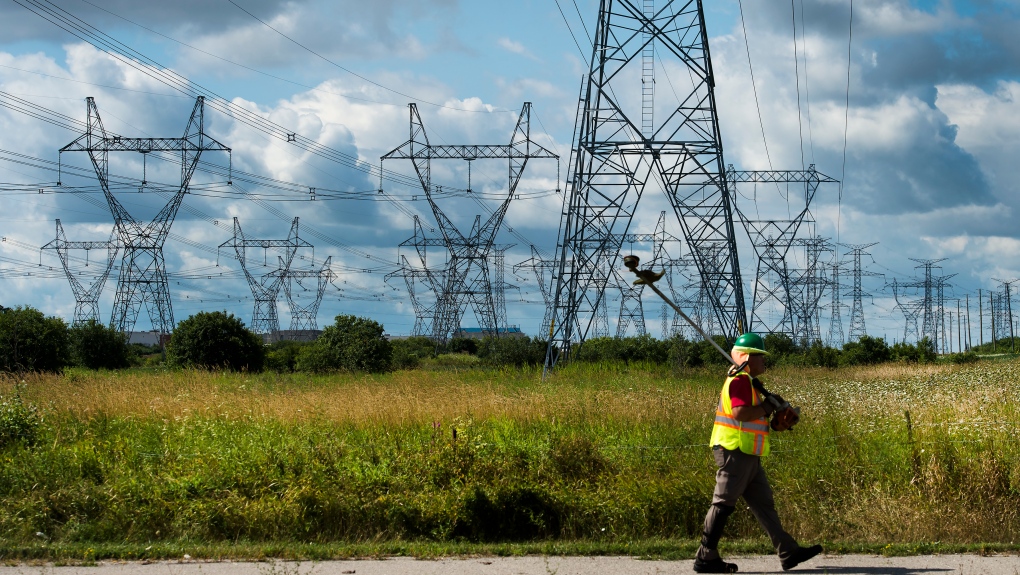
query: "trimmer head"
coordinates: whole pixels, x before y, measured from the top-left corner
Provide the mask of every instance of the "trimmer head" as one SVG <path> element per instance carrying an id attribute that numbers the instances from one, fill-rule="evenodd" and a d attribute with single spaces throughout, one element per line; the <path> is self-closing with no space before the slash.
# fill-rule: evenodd
<path id="1" fill-rule="evenodd" d="M 626 255 L 623 260 L 624 266 L 637 275 L 638 279 L 633 282 L 634 285 L 648 285 L 653 284 L 663 277 L 665 270 L 656 272 L 651 269 L 639 270 L 637 268 L 640 262 L 640 258 L 635 255 Z"/>

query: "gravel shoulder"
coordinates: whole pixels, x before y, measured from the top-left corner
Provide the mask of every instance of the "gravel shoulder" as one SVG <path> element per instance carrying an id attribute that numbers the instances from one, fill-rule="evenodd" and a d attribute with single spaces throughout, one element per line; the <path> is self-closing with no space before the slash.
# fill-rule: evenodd
<path id="1" fill-rule="evenodd" d="M 311 562 L 207 562 L 201 561 L 105 562 L 83 566 L 56 566 L 52 564 L 24 564 L 0 566 L 0 575 L 236 575 L 557 575 L 664 575 L 693 573 L 691 561 L 669 561 L 643 560 L 630 557 L 570 557 L 528 556 L 524 557 L 480 557 L 421 560 L 405 558 Z M 1020 555 L 939 555 L 896 557 L 869 555 L 822 555 L 790 572 L 845 575 L 1020 575 Z M 783 572 L 774 556 L 727 557 L 740 566 L 740 573 L 762 574 Z"/>

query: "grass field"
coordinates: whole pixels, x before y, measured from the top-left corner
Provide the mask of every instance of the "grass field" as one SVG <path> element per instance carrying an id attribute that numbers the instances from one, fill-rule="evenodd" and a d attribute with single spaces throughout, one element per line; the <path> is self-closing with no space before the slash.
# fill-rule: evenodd
<path id="1" fill-rule="evenodd" d="M 430 554 L 489 552 L 622 553 L 681 556 L 693 553 L 714 482 L 714 466 L 706 444 L 722 378 L 708 371 L 682 373 L 655 366 L 574 364 L 542 382 L 538 370 L 432 369 L 373 375 L 325 376 L 138 371 L 107 373 L 80 371 L 0 380 L 0 395 L 9 400 L 18 390 L 23 400 L 38 406 L 42 422 L 33 446 L 18 442 L 0 449 L 0 558 L 38 557 L 86 560 L 106 557 L 177 556 L 186 548 L 192 556 L 342 556 L 401 553 Z M 968 365 L 893 365 L 843 370 L 775 370 L 765 378 L 772 389 L 804 408 L 803 422 L 792 432 L 775 435 L 767 467 L 787 529 L 805 541 L 825 541 L 831 548 L 894 552 L 1020 548 L 1020 443 L 1015 430 L 1020 418 L 1020 400 L 1015 392 L 1020 364 L 1011 358 Z M 733 549 L 767 551 L 768 546 L 749 512 L 740 509 L 726 532 Z"/>

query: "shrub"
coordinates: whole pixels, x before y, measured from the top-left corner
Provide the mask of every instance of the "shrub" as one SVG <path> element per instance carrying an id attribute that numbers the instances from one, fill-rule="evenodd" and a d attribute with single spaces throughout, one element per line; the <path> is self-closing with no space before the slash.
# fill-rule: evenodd
<path id="1" fill-rule="evenodd" d="M 849 366 L 856 365 L 871 365 L 891 360 L 891 351 L 883 338 L 878 338 L 864 335 L 856 342 L 850 342 L 844 345 L 843 352 L 840 356 L 840 364 Z"/>
<path id="2" fill-rule="evenodd" d="M 932 362 L 936 361 L 938 355 L 933 341 L 926 336 L 916 344 L 918 351 L 919 362 Z"/>
<path id="3" fill-rule="evenodd" d="M 124 334 L 111 327 L 106 326 L 93 319 L 69 328 L 70 349 L 72 362 L 76 365 L 90 369 L 119 369 L 128 367 L 131 362 L 131 349 Z"/>
<path id="4" fill-rule="evenodd" d="M 200 312 L 179 323 L 166 349 L 167 362 L 170 366 L 209 369 L 226 369 L 234 371 L 262 371 L 265 359 L 265 348 L 260 337 L 246 328 L 243 322 L 231 314 L 224 312 Z"/>
<path id="5" fill-rule="evenodd" d="M 472 338 L 452 338 L 448 343 L 446 348 L 449 353 L 465 353 L 475 355 L 478 351 L 478 341 Z"/>
<path id="6" fill-rule="evenodd" d="M 701 356 L 700 350 L 695 346 L 694 342 L 689 341 L 683 335 L 676 335 L 669 341 L 668 360 L 671 365 L 682 368 L 694 368 L 702 366 L 704 363 Z"/>
<path id="7" fill-rule="evenodd" d="M 312 346 L 302 352 L 298 357 L 298 369 L 318 372 L 341 371 L 356 372 L 360 371 L 373 372 L 381 372 L 390 369 L 392 354 L 392 346 L 384 336 L 384 330 L 382 325 L 372 320 L 351 315 L 337 315 L 333 325 L 326 328 Z"/>
<path id="8" fill-rule="evenodd" d="M 976 362 L 979 360 L 979 356 L 973 351 L 967 351 L 950 355 L 949 359 L 952 363 L 960 365 L 961 364 L 967 364 Z"/>
<path id="9" fill-rule="evenodd" d="M 392 350 L 391 365 L 392 369 L 411 369 L 417 367 L 422 360 L 435 357 L 436 353 L 436 344 L 432 339 L 422 336 L 415 336 L 404 339 L 390 341 Z"/>
<path id="10" fill-rule="evenodd" d="M 821 367 L 834 369 L 838 366 L 840 358 L 840 354 L 839 350 L 828 346 L 819 341 L 815 341 L 804 353 L 803 358 L 804 364 L 808 366 Z"/>
<path id="11" fill-rule="evenodd" d="M 694 353 L 698 354 L 703 364 L 708 365 L 725 366 L 730 364 L 729 360 L 707 341 L 702 339 L 694 343 Z M 713 340 L 724 350 L 730 350 L 734 342 L 721 336 L 712 336 Z"/>
<path id="12" fill-rule="evenodd" d="M 35 443 L 40 422 L 36 406 L 32 404 L 26 405 L 21 398 L 19 389 L 11 399 L 0 396 L 0 449 L 14 443 L 21 442 L 27 445 Z"/>
<path id="13" fill-rule="evenodd" d="M 538 365 L 544 362 L 547 346 L 547 342 L 537 337 L 519 337 L 505 336 L 500 338 L 493 338 L 489 337 L 482 340 L 479 346 L 478 357 L 490 365 L 501 366 L 511 366 L 522 367 L 526 365 Z"/>
<path id="14" fill-rule="evenodd" d="M 622 353 L 621 349 L 622 347 L 621 340 L 609 337 L 598 337 L 589 339 L 580 344 L 574 354 L 574 359 L 581 361 L 596 362 L 617 360 L 621 359 Z"/>
<path id="15" fill-rule="evenodd" d="M 670 358 L 671 341 L 661 341 L 646 334 L 638 336 L 621 338 L 609 337 L 592 338 L 583 343 L 575 356 L 577 360 L 594 362 L 605 361 L 615 361 L 634 362 L 647 361 L 661 364 Z"/>
<path id="16" fill-rule="evenodd" d="M 32 307 L 19 307 L 0 312 L 0 371 L 59 371 L 69 363 L 69 343 L 67 326 L 62 319 L 44 316 L 41 312 Z"/>
<path id="17" fill-rule="evenodd" d="M 801 353 L 797 345 L 788 335 L 781 333 L 769 333 L 764 336 L 765 349 L 769 352 L 770 358 L 776 363 L 781 363 L 787 357 Z"/>
<path id="18" fill-rule="evenodd" d="M 286 340 L 275 342 L 268 346 L 266 353 L 265 368 L 278 373 L 289 373 L 294 372 L 297 368 L 297 359 L 301 351 L 313 344 L 306 342 L 302 342 Z"/>

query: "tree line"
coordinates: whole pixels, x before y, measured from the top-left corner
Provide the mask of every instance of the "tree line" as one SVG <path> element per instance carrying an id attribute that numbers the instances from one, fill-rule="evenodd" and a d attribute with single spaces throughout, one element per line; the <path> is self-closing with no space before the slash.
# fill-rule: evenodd
<path id="1" fill-rule="evenodd" d="M 94 320 L 73 326 L 30 307 L 0 309 L 0 371 L 59 371 L 72 365 L 92 369 L 121 369 L 134 366 L 161 365 L 172 368 L 218 369 L 254 372 L 267 370 L 283 373 L 377 372 L 433 366 L 525 367 L 544 363 L 548 342 L 538 337 L 511 337 L 476 339 L 455 338 L 441 346 L 428 337 L 389 339 L 377 321 L 352 315 L 340 315 L 312 342 L 281 341 L 265 346 L 261 337 L 248 329 L 240 319 L 226 312 L 200 312 L 180 322 L 163 353 L 160 348 L 128 343 L 125 335 Z M 939 358 L 933 343 L 926 338 L 914 344 L 898 342 L 890 346 L 883 338 L 864 336 L 837 349 L 818 342 L 795 342 L 784 334 L 766 334 L 765 341 L 773 365 L 815 366 L 826 368 L 880 363 L 890 361 L 931 363 Z M 726 365 L 726 360 L 708 342 L 677 336 L 664 340 L 645 335 L 624 338 L 604 337 L 590 339 L 570 350 L 572 362 L 644 362 L 682 369 Z M 960 363 L 975 361 L 978 355 L 971 351 L 948 356 L 948 360 Z M 733 343 L 717 336 L 716 342 L 727 350 Z"/>

